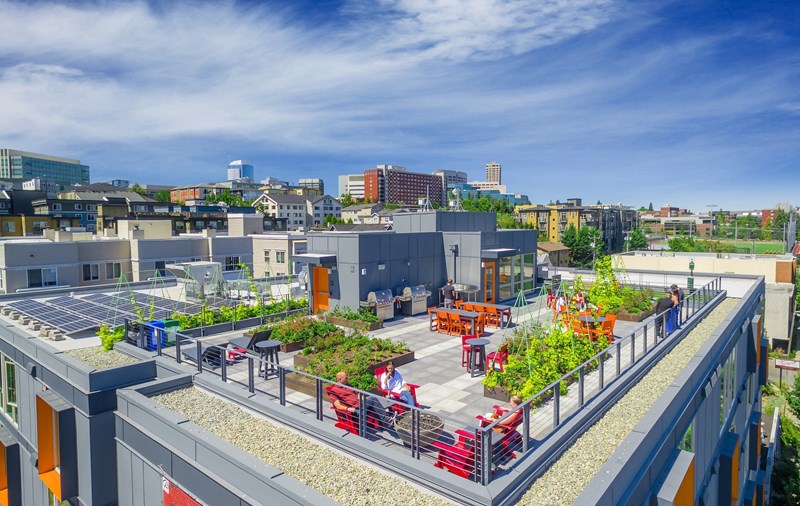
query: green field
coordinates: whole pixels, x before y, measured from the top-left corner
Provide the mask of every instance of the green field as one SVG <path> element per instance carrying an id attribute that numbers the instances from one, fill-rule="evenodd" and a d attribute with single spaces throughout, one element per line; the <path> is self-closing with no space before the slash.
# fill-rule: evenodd
<path id="1" fill-rule="evenodd" d="M 756 241 L 753 244 L 753 241 L 739 240 L 740 241 L 722 240 L 721 244 L 733 245 L 736 249 L 736 253 L 753 253 L 753 246 L 755 243 L 755 253 L 759 254 L 778 253 L 782 254 L 784 251 L 784 246 L 782 242 L 778 241 Z M 667 240 L 653 243 L 654 246 L 668 246 Z"/>

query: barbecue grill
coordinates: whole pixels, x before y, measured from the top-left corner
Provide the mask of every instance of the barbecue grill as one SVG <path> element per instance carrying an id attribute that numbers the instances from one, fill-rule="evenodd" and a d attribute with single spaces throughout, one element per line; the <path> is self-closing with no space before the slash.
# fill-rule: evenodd
<path id="1" fill-rule="evenodd" d="M 374 307 L 376 311 L 376 315 L 382 320 L 389 320 L 394 318 L 394 296 L 391 290 L 387 289 L 371 292 L 369 292 L 367 298 L 367 303 L 370 307 Z"/>
<path id="2" fill-rule="evenodd" d="M 428 298 L 432 293 L 426 289 L 424 285 L 419 285 L 404 288 L 403 287 L 402 294 L 398 297 L 401 302 L 401 310 L 404 315 L 414 315 L 424 313 L 427 311 L 428 303 Z"/>

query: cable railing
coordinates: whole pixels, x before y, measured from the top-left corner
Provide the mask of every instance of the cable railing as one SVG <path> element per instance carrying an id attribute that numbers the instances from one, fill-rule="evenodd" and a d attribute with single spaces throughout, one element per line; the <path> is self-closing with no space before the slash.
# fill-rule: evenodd
<path id="1" fill-rule="evenodd" d="M 675 309 L 660 314 L 627 336 L 617 340 L 610 346 L 515 407 L 507 409 L 496 406 L 495 411 L 472 420 L 466 420 L 383 397 L 310 374 L 279 363 L 277 356 L 264 358 L 251 352 L 241 353 L 223 344 L 207 344 L 196 337 L 177 333 L 174 347 L 162 347 L 160 336 L 163 329 L 144 324 L 126 326 L 126 334 L 142 332 L 147 328 L 156 335 L 157 354 L 180 363 L 191 363 L 199 373 L 214 375 L 223 383 L 239 385 L 250 393 L 266 396 L 286 408 L 301 413 L 312 413 L 315 419 L 432 465 L 486 486 L 517 462 L 521 455 L 529 451 L 629 370 L 651 354 L 678 327 L 691 319 L 721 292 L 721 277 L 716 279 L 688 295 Z M 351 391 L 351 406 L 365 409 L 346 410 L 335 409 L 332 394 L 342 389 Z M 373 462 L 392 471 L 397 471 L 390 459 Z M 347 439 L 338 438 L 331 443 L 347 446 Z M 418 469 L 409 473 L 425 474 L 429 471 Z M 325 435 L 321 432 L 315 436 L 325 439 Z M 285 315 L 273 315 L 279 319 Z"/>

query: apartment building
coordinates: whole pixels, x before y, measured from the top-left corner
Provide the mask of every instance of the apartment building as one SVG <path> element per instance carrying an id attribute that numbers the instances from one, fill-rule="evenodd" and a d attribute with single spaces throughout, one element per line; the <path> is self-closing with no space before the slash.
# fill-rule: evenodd
<path id="1" fill-rule="evenodd" d="M 683 208 L 676 207 L 667 204 L 654 211 L 644 211 L 640 212 L 639 220 L 642 227 L 648 228 L 651 232 L 658 233 L 685 233 L 691 235 L 708 236 L 712 235 L 716 225 L 716 217 L 711 214 L 699 214 L 691 213 Z"/>
<path id="2" fill-rule="evenodd" d="M 351 221 L 355 224 L 360 223 L 365 223 L 364 220 L 368 220 L 376 213 L 383 209 L 383 204 L 355 204 L 342 209 L 341 218 L 346 221 Z"/>
<path id="3" fill-rule="evenodd" d="M 364 187 L 365 197 L 371 202 L 378 202 L 386 204 L 397 204 L 416 205 L 420 197 L 428 196 L 430 200 L 442 204 L 444 203 L 444 189 L 441 177 L 436 175 L 409 172 L 403 167 L 392 165 L 379 165 L 374 169 L 368 169 L 364 171 Z"/>
<path id="4" fill-rule="evenodd" d="M 314 227 L 321 227 L 326 217 L 330 216 L 338 219 L 342 219 L 342 207 L 340 202 L 336 199 L 328 195 L 324 195 L 319 197 L 312 197 L 307 200 L 308 225 Z"/>
<path id="5" fill-rule="evenodd" d="M 308 196 L 265 193 L 254 202 L 254 206 L 262 211 L 265 215 L 286 220 L 288 229 L 296 230 L 308 227 L 321 226 L 326 216 L 341 218 L 342 207 L 340 202 L 329 195 L 319 196 Z"/>
<path id="6" fill-rule="evenodd" d="M 346 194 L 351 196 L 354 200 L 363 200 L 365 196 L 364 189 L 365 181 L 365 177 L 363 173 L 359 174 L 352 174 L 340 175 L 338 178 L 338 187 L 339 197 L 340 197 Z"/>
<path id="7" fill-rule="evenodd" d="M 461 171 L 447 170 L 435 170 L 431 173 L 442 178 L 442 186 L 445 192 L 446 191 L 458 185 L 467 183 L 467 174 Z"/>
<path id="8" fill-rule="evenodd" d="M 489 182 L 495 183 L 499 185 L 502 181 L 501 174 L 501 164 L 495 161 L 486 164 L 486 181 Z"/>
<path id="9" fill-rule="evenodd" d="M 297 274 L 303 270 L 304 263 L 291 260 L 292 256 L 307 253 L 307 239 L 305 233 L 289 232 L 285 233 L 252 234 L 253 248 L 253 277 L 258 278 L 266 278 Z"/>

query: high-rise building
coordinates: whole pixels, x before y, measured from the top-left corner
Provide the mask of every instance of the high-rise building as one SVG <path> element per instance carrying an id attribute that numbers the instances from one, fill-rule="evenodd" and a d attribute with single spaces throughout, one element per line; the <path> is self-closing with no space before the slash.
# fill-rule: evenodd
<path id="1" fill-rule="evenodd" d="M 494 161 L 486 164 L 486 181 L 489 182 L 497 183 L 498 185 L 501 184 L 501 163 Z"/>
<path id="2" fill-rule="evenodd" d="M 346 194 L 351 196 L 354 200 L 363 200 L 365 195 L 364 191 L 365 177 L 363 173 L 359 174 L 352 174 L 340 175 L 338 179 L 339 187 L 339 197 L 340 197 Z"/>
<path id="3" fill-rule="evenodd" d="M 248 160 L 235 160 L 228 165 L 227 174 L 227 181 L 242 180 L 254 181 L 254 167 Z"/>
<path id="4" fill-rule="evenodd" d="M 443 190 L 445 191 L 458 185 L 467 183 L 467 175 L 465 172 L 449 170 L 436 170 L 431 173 L 442 178 Z"/>
<path id="5" fill-rule="evenodd" d="M 79 160 L 27 152 L 4 148 L 0 152 L 0 179 L 19 180 L 19 181 L 28 180 L 38 177 L 65 187 L 77 184 L 88 185 L 90 181 L 90 173 L 89 166 L 81 164 Z"/>
<path id="6" fill-rule="evenodd" d="M 391 165 L 379 165 L 374 169 L 364 170 L 364 189 L 365 197 L 371 201 L 387 204 L 417 204 L 420 197 L 428 196 L 431 201 L 443 203 L 444 190 L 441 177 L 437 175 L 409 172 L 403 167 Z"/>
<path id="7" fill-rule="evenodd" d="M 319 191 L 319 195 L 324 195 L 324 181 L 319 178 L 304 178 L 298 180 L 298 187 L 306 188 Z"/>

